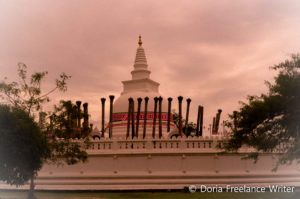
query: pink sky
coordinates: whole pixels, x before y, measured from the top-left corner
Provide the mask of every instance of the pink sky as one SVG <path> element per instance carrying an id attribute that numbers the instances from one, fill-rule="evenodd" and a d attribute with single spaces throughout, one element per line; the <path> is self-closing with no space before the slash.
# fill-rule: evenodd
<path id="1" fill-rule="evenodd" d="M 92 122 L 99 127 L 101 110 L 100 99 L 114 93 L 118 97 L 122 89 L 121 81 L 130 79 L 137 46 L 138 34 L 142 35 L 149 68 L 152 72 L 151 78 L 161 84 L 160 91 L 165 97 L 175 97 L 181 95 L 192 99 L 190 120 L 195 121 L 198 104 L 205 107 L 205 125 L 210 124 L 218 108 L 224 109 L 222 120 L 226 115 L 239 107 L 238 101 L 245 100 L 247 95 L 259 94 L 267 90 L 263 80 L 272 80 L 274 73 L 269 70 L 270 66 L 286 59 L 292 53 L 300 52 L 300 1 L 294 1 L 195 1 L 157 1 L 144 1 L 58 0 L 0 1 L 0 79 L 7 77 L 11 80 L 15 80 L 18 61 L 29 65 L 30 72 L 48 71 L 49 75 L 44 84 L 45 91 L 54 85 L 54 79 L 59 73 L 64 72 L 72 76 L 66 93 L 57 93 L 53 95 L 51 105 L 62 99 L 80 100 L 89 103 Z"/>

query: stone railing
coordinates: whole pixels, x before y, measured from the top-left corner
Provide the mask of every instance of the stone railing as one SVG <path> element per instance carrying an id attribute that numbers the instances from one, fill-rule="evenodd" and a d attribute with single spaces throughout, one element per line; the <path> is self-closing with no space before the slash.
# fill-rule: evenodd
<path id="1" fill-rule="evenodd" d="M 144 139 L 140 138 L 128 139 L 94 139 L 90 140 L 90 145 L 86 148 L 87 152 L 92 153 L 100 153 L 113 152 L 117 153 L 121 152 L 168 152 L 168 153 L 184 151 L 191 152 L 195 152 L 199 151 L 204 152 L 218 152 L 222 151 L 217 147 L 221 146 L 224 141 L 224 136 L 223 138 L 215 136 L 210 137 L 205 137 L 169 138 L 156 139 L 150 138 Z"/>
<path id="2" fill-rule="evenodd" d="M 90 142 L 88 146 L 85 146 L 86 151 L 90 154 L 115 153 L 143 153 L 147 152 L 156 153 L 176 153 L 180 152 L 185 153 L 195 153 L 199 152 L 204 153 L 218 153 L 224 150 L 220 149 L 223 144 L 229 138 L 224 136 L 206 136 L 204 137 L 187 137 L 160 138 L 145 138 L 147 139 L 139 138 L 128 139 L 114 138 L 90 139 Z M 238 150 L 239 153 L 243 153 L 258 152 L 253 148 L 244 146 Z M 286 145 L 281 144 L 277 149 L 272 151 L 272 153 L 283 153 L 286 149 Z M 73 142 L 79 142 L 83 143 L 83 140 L 79 139 L 74 139 Z"/>

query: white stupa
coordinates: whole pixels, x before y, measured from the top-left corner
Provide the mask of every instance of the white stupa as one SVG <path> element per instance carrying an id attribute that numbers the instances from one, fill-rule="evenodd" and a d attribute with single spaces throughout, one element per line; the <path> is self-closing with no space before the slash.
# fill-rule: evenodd
<path id="1" fill-rule="evenodd" d="M 168 136 L 167 128 L 168 112 L 168 103 L 167 98 L 164 98 L 159 92 L 159 83 L 150 79 L 150 71 L 149 71 L 144 49 L 142 46 L 141 36 L 139 36 L 139 46 L 137 49 L 136 56 L 134 64 L 134 68 L 132 72 L 131 70 L 132 80 L 122 81 L 123 85 L 123 91 L 118 99 L 116 99 L 114 104 L 113 111 L 113 121 L 112 125 L 113 127 L 113 131 L 112 135 L 114 138 L 119 137 L 125 138 L 127 130 L 128 100 L 129 98 L 133 98 L 134 102 L 135 116 L 136 119 L 137 111 L 137 98 L 142 98 L 141 111 L 139 124 L 139 135 L 143 135 L 144 121 L 145 97 L 149 97 L 147 116 L 147 124 L 146 137 L 152 137 L 153 126 L 154 104 L 154 97 L 163 97 L 162 106 L 162 134 L 164 138 Z M 157 108 L 157 114 L 155 136 L 158 137 L 159 128 L 158 119 L 158 105 Z M 172 116 L 171 115 L 170 130 L 171 133 L 174 129 L 175 125 L 174 125 Z"/>

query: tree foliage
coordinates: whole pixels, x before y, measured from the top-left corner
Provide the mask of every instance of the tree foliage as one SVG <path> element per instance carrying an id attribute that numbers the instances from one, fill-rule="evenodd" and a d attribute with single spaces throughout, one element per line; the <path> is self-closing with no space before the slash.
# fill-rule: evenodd
<path id="1" fill-rule="evenodd" d="M 53 161 L 57 163 L 65 162 L 68 164 L 74 164 L 80 162 L 85 162 L 87 159 L 87 154 L 81 144 L 72 141 L 69 136 L 65 125 L 62 120 L 56 119 L 49 122 L 50 116 L 56 116 L 60 118 L 59 114 L 64 115 L 63 109 L 67 107 L 65 103 L 60 112 L 56 109 L 47 113 L 41 112 L 43 104 L 50 101 L 49 95 L 57 90 L 64 92 L 68 89 L 66 81 L 71 77 L 63 73 L 56 79 L 54 88 L 46 92 L 42 92 L 41 84 L 48 72 L 39 72 L 32 74 L 28 79 L 27 68 L 26 64 L 18 63 L 18 73 L 19 81 L 7 82 L 7 78 L 0 83 L 0 93 L 1 105 L 6 104 L 2 110 L 8 109 L 12 111 L 8 117 L 2 116 L 0 121 L 2 126 L 0 131 L 1 147 L 4 146 L 1 152 L 1 162 L 2 168 L 0 165 L 1 180 L 4 180 L 10 184 L 21 185 L 25 183 L 28 179 L 28 175 L 31 175 L 30 197 L 34 198 L 33 193 L 34 186 L 33 181 L 37 171 L 41 169 L 42 165 L 45 161 Z M 33 118 L 38 111 L 41 117 L 38 126 Z M 12 118 L 10 123 L 7 118 Z M 27 155 L 30 152 L 33 156 Z M 75 130 L 70 127 L 70 131 Z M 20 133 L 24 130 L 24 134 Z"/>
<path id="2" fill-rule="evenodd" d="M 2 82 L 0 84 L 0 98 L 6 103 L 18 108 L 22 109 L 32 115 L 32 111 L 39 111 L 43 103 L 50 101 L 49 94 L 50 94 L 57 90 L 65 92 L 67 90 L 67 86 L 66 81 L 72 76 L 69 76 L 64 73 L 60 74 L 59 78 L 55 80 L 55 87 L 51 90 L 42 94 L 41 85 L 43 78 L 49 73 L 45 71 L 43 72 L 37 72 L 31 75 L 31 76 L 28 80 L 27 70 L 27 66 L 22 63 L 18 63 L 18 72 L 19 82 L 14 81 L 9 83 L 6 82 L 7 78 Z"/>
<path id="3" fill-rule="evenodd" d="M 187 128 L 188 128 L 186 137 L 190 136 L 194 136 L 196 133 L 196 124 L 192 122 L 188 122 Z M 171 113 L 173 114 L 173 121 L 178 129 L 179 129 L 179 114 L 175 112 Z M 186 129 L 185 122 L 186 124 L 186 119 L 182 117 L 182 133 L 184 134 Z"/>
<path id="4" fill-rule="evenodd" d="M 70 165 L 75 164 L 79 162 L 85 162 L 87 159 L 87 153 L 81 148 L 85 147 L 90 144 L 88 137 L 91 130 L 88 126 L 82 124 L 82 127 L 78 127 L 78 118 L 82 119 L 87 116 L 83 112 L 78 110 L 77 106 L 69 100 L 67 101 L 61 100 L 59 105 L 54 107 L 54 112 L 50 114 L 51 121 L 45 125 L 47 126 L 45 132 L 48 138 L 52 138 L 50 143 L 50 147 L 52 150 L 51 158 L 48 159 L 53 162 L 65 162 Z M 81 142 L 77 142 L 73 139 L 85 139 L 83 147 Z"/>
<path id="5" fill-rule="evenodd" d="M 232 135 L 225 147 L 226 150 L 237 150 L 245 144 L 254 147 L 259 151 L 268 152 L 281 150 L 282 152 L 278 164 L 283 164 L 290 163 L 294 160 L 298 160 L 298 164 L 300 160 L 300 80 L 300 54 L 292 55 L 290 59 L 271 67 L 271 69 L 279 72 L 275 79 L 275 83 L 266 82 L 269 89 L 268 94 L 262 94 L 259 96 L 249 96 L 246 103 L 242 102 L 239 110 L 229 115 L 230 119 L 226 124 L 232 131 Z M 251 154 L 252 157 L 257 157 L 257 154 Z"/>
<path id="6" fill-rule="evenodd" d="M 82 111 L 83 110 L 78 109 L 78 106 L 71 101 L 70 100 L 64 101 L 66 100 L 61 100 L 58 106 L 56 105 L 55 104 L 54 111 L 51 116 L 52 124 L 50 124 L 49 128 L 55 130 L 54 134 L 58 137 L 63 138 L 86 138 L 89 134 L 91 129 L 85 124 L 82 121 L 83 119 L 88 117 L 89 116 Z M 78 118 L 79 118 L 81 122 L 79 123 L 83 123 L 79 128 L 78 124 Z"/>
<path id="7" fill-rule="evenodd" d="M 11 185 L 22 185 L 30 179 L 33 174 L 41 168 L 43 163 L 43 159 L 46 159 L 50 153 L 48 144 L 38 125 L 33 118 L 28 115 L 25 111 L 17 108 L 13 108 L 6 105 L 0 105 L 0 179 Z"/>

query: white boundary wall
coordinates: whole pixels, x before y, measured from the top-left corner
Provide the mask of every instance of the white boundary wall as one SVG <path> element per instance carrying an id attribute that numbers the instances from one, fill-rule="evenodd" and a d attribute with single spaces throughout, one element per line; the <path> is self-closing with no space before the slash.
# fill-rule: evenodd
<path id="1" fill-rule="evenodd" d="M 248 148 L 244 148 L 235 154 L 227 154 L 223 155 L 219 154 L 220 151 L 215 148 L 222 140 L 216 137 L 207 137 L 205 138 L 156 139 L 143 139 L 125 140 L 110 139 L 102 140 L 93 140 L 92 144 L 88 150 L 89 158 L 87 163 L 70 166 L 65 165 L 57 167 L 56 165 L 45 165 L 39 173 L 36 182 L 36 189 L 45 190 L 114 190 L 147 189 L 180 189 L 190 185 L 201 185 L 220 186 L 233 185 L 266 186 L 273 185 L 300 186 L 300 165 L 295 164 L 282 166 L 275 172 L 270 171 L 275 167 L 277 159 L 277 153 L 261 153 L 258 161 L 255 165 L 252 160 L 240 160 L 253 150 Z M 0 188 L 15 188 L 4 184 L 0 184 Z M 24 186 L 20 189 L 27 188 L 29 186 Z"/>

